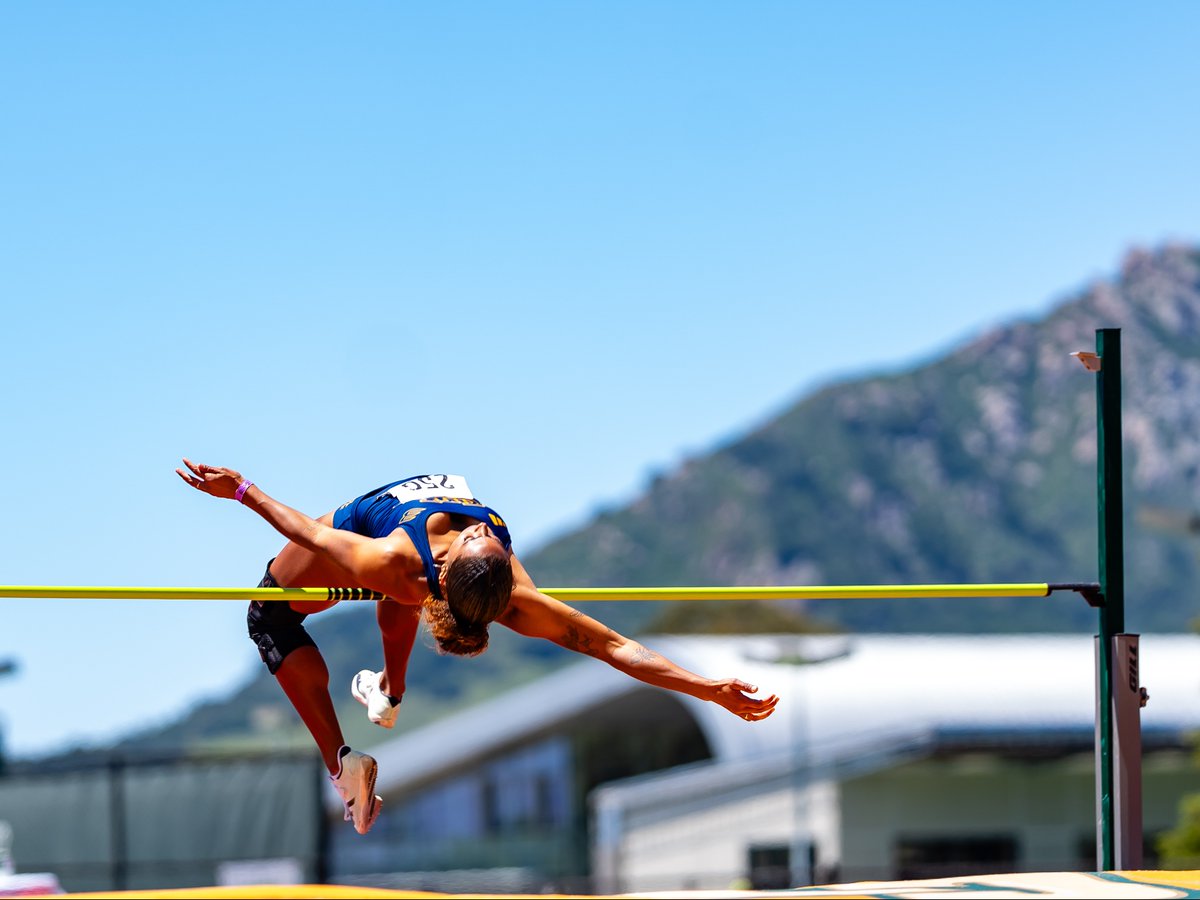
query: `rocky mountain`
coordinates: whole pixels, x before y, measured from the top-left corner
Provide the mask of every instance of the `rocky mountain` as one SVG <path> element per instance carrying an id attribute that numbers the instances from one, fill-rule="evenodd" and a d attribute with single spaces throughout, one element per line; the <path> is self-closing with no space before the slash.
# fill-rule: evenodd
<path id="1" fill-rule="evenodd" d="M 550 543 L 526 563 L 540 584 L 573 585 L 853 584 L 869 583 L 1093 581 L 1097 579 L 1095 379 L 1069 353 L 1094 349 L 1097 328 L 1122 329 L 1128 626 L 1133 630 L 1185 630 L 1197 609 L 1198 544 L 1178 524 L 1200 500 L 1200 251 L 1172 245 L 1156 251 L 1131 251 L 1116 278 L 1088 286 L 1037 320 L 1012 322 L 910 370 L 850 380 L 821 389 L 752 431 L 656 480 L 638 500 Z M 1091 630 L 1096 613 L 1073 596 L 1044 600 L 825 601 L 811 604 L 809 613 L 853 630 L 920 631 Z"/>

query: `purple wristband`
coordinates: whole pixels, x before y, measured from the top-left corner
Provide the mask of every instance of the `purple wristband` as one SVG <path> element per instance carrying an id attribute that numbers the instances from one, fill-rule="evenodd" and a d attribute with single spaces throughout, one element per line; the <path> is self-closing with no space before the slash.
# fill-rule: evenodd
<path id="1" fill-rule="evenodd" d="M 234 498 L 237 502 L 242 503 L 244 502 L 244 496 L 246 492 L 253 484 L 250 480 L 243 480 L 235 492 Z"/>

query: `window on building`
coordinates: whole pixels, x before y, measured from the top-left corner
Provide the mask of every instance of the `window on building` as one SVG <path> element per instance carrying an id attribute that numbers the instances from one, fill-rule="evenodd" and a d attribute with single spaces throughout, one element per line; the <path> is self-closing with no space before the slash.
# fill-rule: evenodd
<path id="1" fill-rule="evenodd" d="M 984 874 L 1013 871 L 1017 862 L 1017 840 L 1010 835 L 902 837 L 895 844 L 894 861 L 894 877 L 902 880 Z"/>
<path id="2" fill-rule="evenodd" d="M 534 797 L 534 804 L 533 824 L 544 828 L 551 827 L 557 824 L 556 808 L 553 783 L 548 775 L 544 773 L 539 773 L 535 776 L 533 785 Z"/>
<path id="3" fill-rule="evenodd" d="M 499 832 L 503 824 L 501 814 L 498 790 L 495 782 L 490 778 L 485 777 L 482 781 L 480 804 L 484 834 L 493 835 Z"/>

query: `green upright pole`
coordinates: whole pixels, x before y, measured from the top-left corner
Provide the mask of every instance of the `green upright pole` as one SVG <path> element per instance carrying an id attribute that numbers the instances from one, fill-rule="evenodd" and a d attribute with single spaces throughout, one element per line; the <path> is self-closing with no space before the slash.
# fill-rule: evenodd
<path id="1" fill-rule="evenodd" d="M 1113 794 L 1112 637 L 1124 632 L 1123 520 L 1120 329 L 1101 329 L 1096 332 L 1096 352 L 1100 359 L 1097 387 L 1098 457 L 1098 531 L 1099 579 L 1104 602 L 1099 611 L 1099 705 L 1101 838 L 1099 842 L 1101 871 L 1111 871 L 1114 867 L 1115 847 L 1114 799 Z"/>

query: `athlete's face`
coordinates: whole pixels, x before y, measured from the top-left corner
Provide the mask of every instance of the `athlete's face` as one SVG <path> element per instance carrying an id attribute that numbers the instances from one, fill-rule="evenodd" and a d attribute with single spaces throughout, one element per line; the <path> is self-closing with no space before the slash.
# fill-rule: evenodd
<path id="1" fill-rule="evenodd" d="M 496 555 L 506 557 L 508 553 L 500 539 L 486 523 L 480 522 L 464 530 L 457 536 L 448 549 L 445 562 L 447 567 L 461 555 L 470 556 Z"/>

